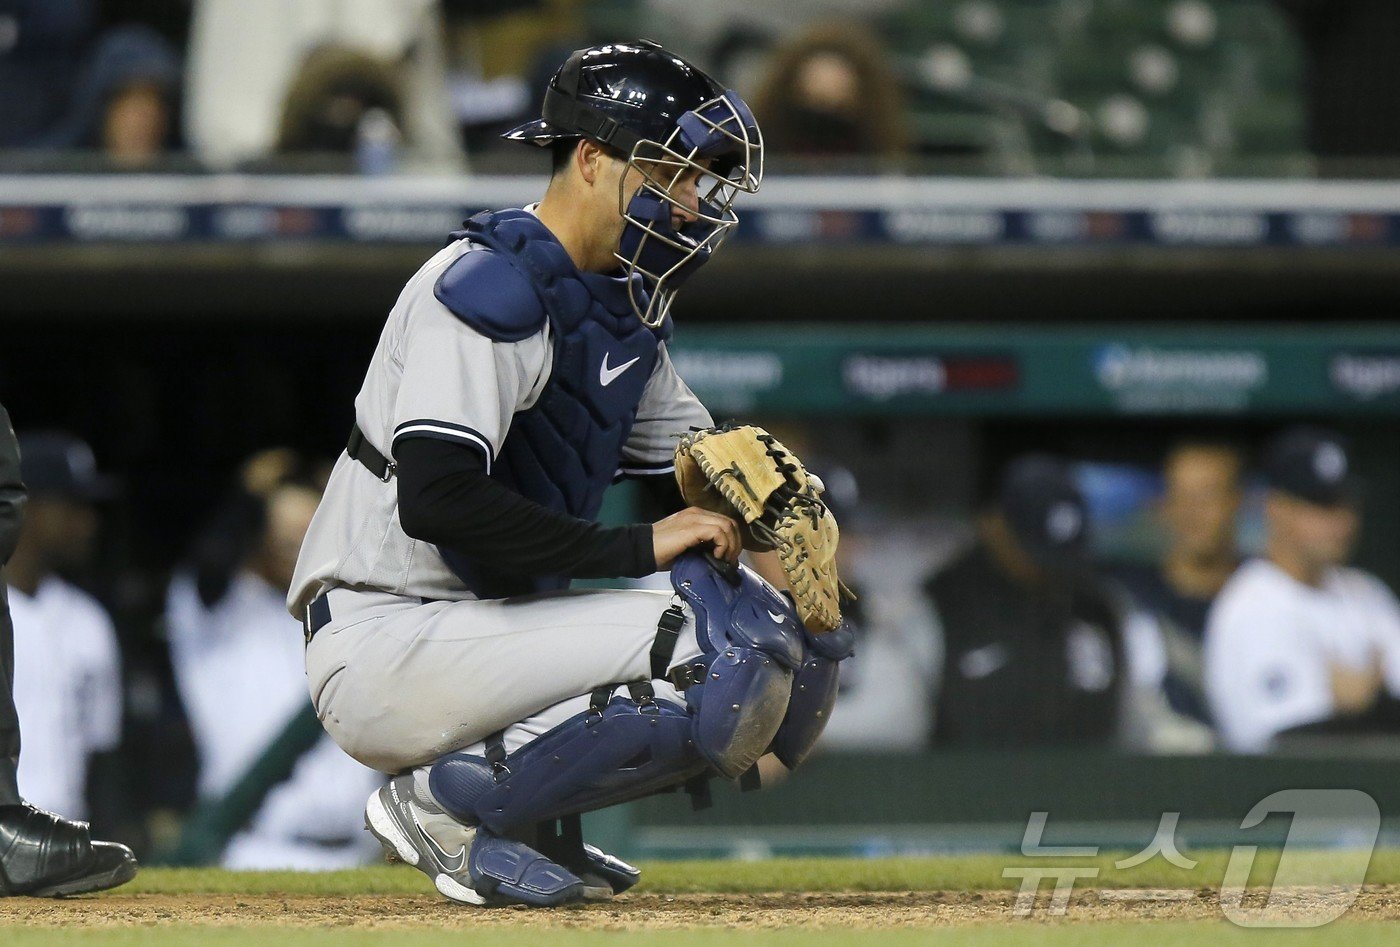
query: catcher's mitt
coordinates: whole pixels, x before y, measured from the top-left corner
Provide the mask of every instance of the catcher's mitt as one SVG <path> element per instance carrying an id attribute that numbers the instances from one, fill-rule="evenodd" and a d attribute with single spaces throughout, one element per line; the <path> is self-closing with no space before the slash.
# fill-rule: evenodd
<path id="1" fill-rule="evenodd" d="M 839 580 L 835 559 L 839 538 L 838 524 L 820 497 L 822 485 L 784 446 L 764 430 L 751 425 L 723 426 L 694 432 L 681 438 L 675 455 L 676 479 L 686 503 L 736 518 L 744 527 L 745 547 L 754 551 L 776 550 L 804 626 L 814 633 L 830 631 L 841 625 L 841 604 L 854 597 Z"/>

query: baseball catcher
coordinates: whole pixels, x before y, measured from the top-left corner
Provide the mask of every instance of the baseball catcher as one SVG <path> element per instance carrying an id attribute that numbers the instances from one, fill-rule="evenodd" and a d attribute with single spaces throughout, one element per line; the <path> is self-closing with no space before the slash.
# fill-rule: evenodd
<path id="1" fill-rule="evenodd" d="M 758 189 L 762 176 L 762 136 L 744 99 L 676 55 L 643 40 L 579 50 L 562 65 L 545 91 L 542 116 L 505 136 L 550 150 L 554 172 L 539 203 L 476 215 L 409 280 L 389 316 L 355 404 L 355 424 L 303 545 L 287 605 L 304 620 L 312 701 L 328 733 L 354 758 L 392 777 L 366 804 L 366 825 L 392 855 L 422 869 L 443 896 L 465 904 L 514 903 L 539 906 L 610 897 L 637 882 L 637 869 L 583 842 L 578 814 L 683 786 L 701 796 L 706 780 L 750 777 L 766 753 L 791 769 L 803 761 L 823 729 L 835 696 L 838 664 L 851 650 L 833 558 L 838 534 L 815 477 L 760 428 L 719 428 L 674 369 L 668 353 L 673 298 L 736 226 L 735 199 Z M 672 513 L 658 521 L 607 528 L 595 522 L 607 488 L 617 476 L 637 478 Z M 567 589 L 573 578 L 638 577 L 668 569 L 673 592 Z M 738 560 L 747 546 L 767 574 L 788 576 L 781 592 Z"/>

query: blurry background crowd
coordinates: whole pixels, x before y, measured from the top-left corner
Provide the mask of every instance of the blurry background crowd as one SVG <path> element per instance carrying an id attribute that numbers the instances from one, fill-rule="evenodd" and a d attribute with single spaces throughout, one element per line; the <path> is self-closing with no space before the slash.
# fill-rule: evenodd
<path id="1" fill-rule="evenodd" d="M 1395 154 L 1400 118 L 1369 103 L 1390 93 L 1400 75 L 1388 42 L 1400 26 L 1400 11 L 1382 0 L 879 0 L 794 0 L 780 4 L 628 0 L 6 0 L 0 7 L 0 145 L 15 168 L 360 170 L 498 168 L 519 164 L 494 135 L 535 112 L 541 86 L 568 50 L 619 36 L 646 36 L 680 50 L 749 94 L 775 154 L 803 162 L 866 158 L 896 164 L 935 158 L 946 166 L 1014 172 L 1088 173 L 1126 166 L 1175 177 L 1254 170 L 1289 174 L 1316 164 L 1353 170 Z"/>
<path id="2" fill-rule="evenodd" d="M 0 395 L 19 427 L 31 505 L 21 548 L 5 572 L 16 628 L 23 793 L 150 854 L 179 857 L 194 813 L 224 826 L 197 855 L 237 866 L 336 867 L 369 858 L 359 811 L 376 777 L 345 758 L 308 719 L 300 629 L 281 604 L 301 537 L 350 422 L 350 404 L 393 294 L 435 244 L 415 232 L 384 246 L 302 246 L 323 206 L 385 181 L 454 174 L 469 204 L 474 181 L 544 173 L 546 157 L 496 136 L 536 112 L 546 80 L 569 50 L 612 38 L 650 37 L 710 68 L 753 103 L 769 148 L 770 191 L 814 185 L 814 219 L 768 214 L 763 246 L 736 241 L 677 304 L 677 361 L 717 409 L 766 424 L 822 473 L 841 522 L 859 640 L 825 744 L 831 754 L 1090 748 L 1128 754 L 1395 753 L 1400 718 L 1400 462 L 1400 337 L 1395 249 L 1335 250 L 1315 272 L 1270 249 L 1153 257 L 1112 248 L 1120 223 L 1087 213 L 1082 232 L 1111 248 L 966 251 L 957 241 L 997 241 L 980 217 L 909 218 L 949 245 L 870 251 L 849 219 L 820 211 L 831 188 L 893 200 L 927 181 L 987 179 L 1177 181 L 1393 177 L 1400 150 L 1400 5 L 1390 0 L 597 0 L 0 0 L 0 341 Z M 310 182 L 304 209 L 278 212 L 279 242 L 234 248 L 174 238 L 102 240 L 117 218 L 88 218 L 90 244 L 28 243 L 43 219 L 22 206 L 30 180 L 59 195 L 103 181 L 139 182 L 147 211 L 155 174 L 175 193 L 214 174 Z M 1107 345 L 1121 326 L 1171 329 L 1170 342 L 1103 349 L 1084 373 L 1121 400 L 1110 409 L 1027 408 L 1016 392 L 1033 382 L 1009 325 L 1086 322 Z M 927 332 L 931 353 L 866 361 L 841 378 L 855 407 L 804 409 L 797 398 L 727 402 L 736 389 L 803 374 L 786 324 L 798 315 L 843 352 L 895 321 Z M 1334 385 L 1370 413 L 1257 408 L 1238 399 L 1263 386 L 1296 387 L 1247 340 L 1230 342 L 1229 362 L 1191 362 L 1193 333 L 1236 318 L 1258 328 L 1261 352 L 1276 329 L 1332 360 Z M 1387 242 L 1388 217 L 1342 215 L 1349 240 Z M 1132 384 L 1177 370 L 1166 400 L 1134 407 Z M 1327 327 L 1344 325 L 1381 341 L 1376 355 L 1356 356 Z M 718 352 L 684 355 L 689 328 L 723 330 Z M 951 357 L 937 349 L 943 327 L 981 325 Z M 1004 400 L 939 407 L 957 386 Z M 646 515 L 623 485 L 608 515 Z M 750 323 L 772 323 L 781 339 L 751 348 Z"/>

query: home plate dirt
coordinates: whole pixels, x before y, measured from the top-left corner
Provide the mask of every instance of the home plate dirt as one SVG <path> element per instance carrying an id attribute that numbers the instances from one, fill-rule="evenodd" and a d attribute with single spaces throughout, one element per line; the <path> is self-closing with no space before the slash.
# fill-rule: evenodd
<path id="1" fill-rule="evenodd" d="M 64 928 L 144 927 L 159 924 L 230 926 L 254 924 L 323 929 L 478 929 L 487 928 L 643 931 L 723 927 L 735 929 L 900 929 L 1006 922 L 1017 917 L 1014 891 L 973 892 L 705 894 L 627 894 L 610 903 L 549 910 L 514 908 L 479 909 L 456 906 L 430 895 L 371 895 L 348 897 L 317 895 L 112 894 L 56 901 L 21 898 L 0 900 L 0 927 L 12 925 Z M 1218 895 L 1212 888 L 1195 890 L 1089 890 L 1076 895 L 1063 915 L 1052 915 L 1048 892 L 1038 899 L 1029 920 L 1069 923 L 1135 920 L 1209 920 L 1222 918 Z M 1368 886 L 1347 913 L 1350 920 L 1400 920 L 1400 885 Z M 1350 895 L 1329 888 L 1299 889 L 1282 897 L 1283 910 L 1313 911 Z M 1245 907 L 1262 906 L 1263 896 L 1250 895 Z"/>

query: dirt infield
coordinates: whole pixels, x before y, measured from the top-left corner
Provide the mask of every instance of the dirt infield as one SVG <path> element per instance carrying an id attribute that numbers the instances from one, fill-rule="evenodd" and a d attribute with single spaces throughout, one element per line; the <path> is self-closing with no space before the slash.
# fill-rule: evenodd
<path id="1" fill-rule="evenodd" d="M 180 924 L 219 927 L 262 925 L 334 930 L 449 929 L 498 928 L 581 931 L 650 931 L 716 928 L 754 931 L 784 929 L 832 930 L 837 929 L 903 930 L 1006 922 L 1015 918 L 1015 893 L 1007 891 L 966 892 L 711 894 L 629 894 L 611 902 L 539 912 L 520 908 L 479 909 L 456 906 L 432 895 L 371 895 L 347 897 L 319 895 L 113 894 L 57 901 L 22 899 L 0 900 L 0 926 L 106 930 Z M 1031 917 L 1063 924 L 1131 920 L 1218 920 L 1222 916 L 1216 892 L 1206 888 L 1187 891 L 1086 891 L 1075 896 L 1062 918 L 1048 913 L 1049 894 L 1041 896 Z M 1349 921 L 1400 921 L 1400 885 L 1368 886 L 1347 914 Z M 1299 909 L 1316 908 L 1320 902 L 1343 896 L 1324 888 L 1297 892 L 1293 897 Z"/>

